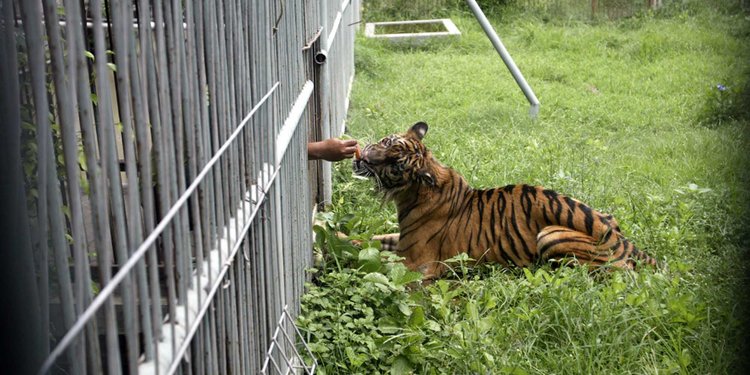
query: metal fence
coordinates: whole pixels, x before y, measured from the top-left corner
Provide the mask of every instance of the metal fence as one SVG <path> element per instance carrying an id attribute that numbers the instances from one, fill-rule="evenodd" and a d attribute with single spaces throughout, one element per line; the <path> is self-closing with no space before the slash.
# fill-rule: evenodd
<path id="1" fill-rule="evenodd" d="M 359 11 L 359 0 L 305 1 L 207 0 L 0 0 L 4 130 L 9 146 L 3 152 L 3 167 L 13 171 L 2 185 L 15 188 L 7 211 L 19 230 L 10 241 L 13 260 L 34 270 L 32 276 L 18 274 L 27 296 L 19 310 L 32 325 L 24 329 L 31 344 L 16 349 L 30 351 L 15 368 L 40 368 L 39 373 L 147 373 L 232 374 L 260 372 L 273 340 L 272 371 L 288 371 L 294 364 L 285 359 L 297 343 L 273 341 L 280 334 L 294 338 L 293 324 L 276 325 L 297 315 L 306 269 L 311 263 L 311 219 L 315 201 L 330 199 L 330 164 L 307 161 L 306 142 L 342 133 L 353 72 L 353 46 Z"/>

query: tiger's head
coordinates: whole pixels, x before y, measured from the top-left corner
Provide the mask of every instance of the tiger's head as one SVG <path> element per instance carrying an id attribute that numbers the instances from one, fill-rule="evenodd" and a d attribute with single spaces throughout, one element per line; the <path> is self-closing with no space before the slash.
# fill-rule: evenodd
<path id="1" fill-rule="evenodd" d="M 378 188 L 388 197 L 392 197 L 400 192 L 419 185 L 435 186 L 435 179 L 433 168 L 433 161 L 430 151 L 423 145 L 422 140 L 428 129 L 428 125 L 422 121 L 411 126 L 406 133 L 389 135 L 381 139 L 378 143 L 368 144 L 362 149 L 360 158 L 353 161 L 353 168 L 356 175 L 373 178 L 376 182 Z"/>

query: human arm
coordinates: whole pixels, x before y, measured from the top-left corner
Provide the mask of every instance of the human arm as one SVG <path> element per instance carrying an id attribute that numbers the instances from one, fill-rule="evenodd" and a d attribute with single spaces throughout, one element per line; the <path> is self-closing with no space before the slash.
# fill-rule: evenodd
<path id="1" fill-rule="evenodd" d="M 353 156 L 357 147 L 357 141 L 353 139 L 344 140 L 336 138 L 331 138 L 317 142 L 308 142 L 308 160 L 316 160 L 339 161 Z"/>

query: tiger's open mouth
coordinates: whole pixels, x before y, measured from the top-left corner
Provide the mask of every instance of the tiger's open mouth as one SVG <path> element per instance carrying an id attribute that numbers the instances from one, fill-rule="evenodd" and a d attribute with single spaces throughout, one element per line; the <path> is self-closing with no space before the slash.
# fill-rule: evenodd
<path id="1" fill-rule="evenodd" d="M 355 159 L 352 163 L 353 171 L 355 175 L 363 177 L 373 177 L 375 174 L 367 162 L 363 159 Z"/>

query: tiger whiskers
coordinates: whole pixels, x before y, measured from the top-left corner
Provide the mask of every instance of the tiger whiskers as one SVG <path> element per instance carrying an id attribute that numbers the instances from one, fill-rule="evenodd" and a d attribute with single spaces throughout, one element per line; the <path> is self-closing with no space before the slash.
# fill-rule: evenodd
<path id="1" fill-rule="evenodd" d="M 376 184 L 376 189 L 379 190 L 383 190 L 384 188 L 384 186 L 380 177 L 376 174 L 372 173 L 373 178 L 374 177 Z"/>

